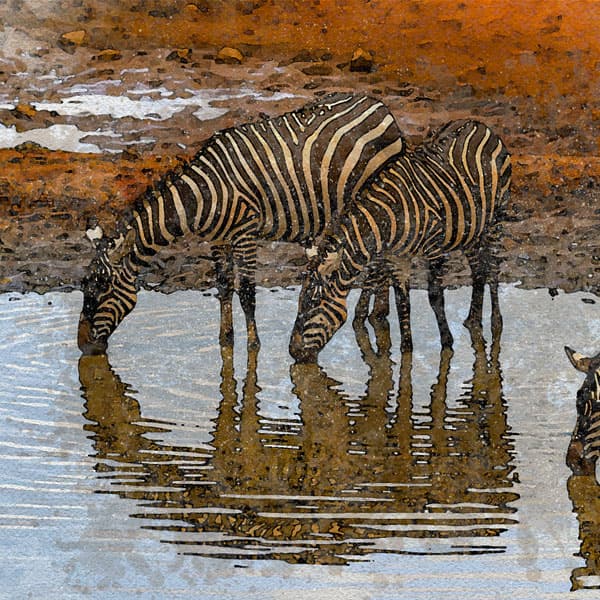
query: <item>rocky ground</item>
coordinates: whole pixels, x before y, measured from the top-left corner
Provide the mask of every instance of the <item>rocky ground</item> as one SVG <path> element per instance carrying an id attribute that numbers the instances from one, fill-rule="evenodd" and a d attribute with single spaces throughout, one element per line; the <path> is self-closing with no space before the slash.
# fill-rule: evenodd
<path id="1" fill-rule="evenodd" d="M 475 116 L 499 132 L 514 155 L 514 183 L 502 251 L 502 279 L 528 286 L 600 292 L 600 159 L 598 149 L 599 102 L 559 93 L 546 103 L 529 94 L 485 91 L 468 82 L 452 81 L 452 85 L 412 80 L 396 69 L 380 68 L 372 54 L 366 53 L 366 64 L 352 65 L 352 52 L 342 56 L 329 50 L 283 49 L 271 53 L 240 44 L 225 53 L 216 45 L 187 47 L 107 43 L 93 48 L 78 38 L 77 30 L 65 31 L 70 37 L 44 33 L 36 36 L 6 27 L 0 69 L 0 146 L 13 146 L 0 150 L 0 291 L 37 291 L 77 288 L 93 253 L 83 233 L 90 218 L 97 218 L 109 232 L 126 205 L 150 183 L 179 162 L 192 156 L 214 131 L 268 114 L 274 115 L 299 106 L 329 91 L 350 90 L 376 95 L 390 106 L 410 144 L 418 144 L 428 132 L 451 119 Z M 208 247 L 188 239 L 161 254 L 145 279 L 146 285 L 165 291 L 212 285 Z M 304 259 L 299 247 L 286 244 L 266 244 L 260 249 L 258 281 L 265 286 L 297 284 Z M 457 258 L 446 278 L 448 286 L 468 281 L 464 261 Z M 413 275 L 414 286 L 424 284 L 423 270 L 417 265 Z"/>

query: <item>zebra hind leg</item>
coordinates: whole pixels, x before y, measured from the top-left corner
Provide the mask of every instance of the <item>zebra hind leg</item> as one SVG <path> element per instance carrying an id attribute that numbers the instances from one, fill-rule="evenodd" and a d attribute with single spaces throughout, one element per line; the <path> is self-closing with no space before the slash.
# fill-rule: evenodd
<path id="1" fill-rule="evenodd" d="M 485 241 L 476 248 L 467 252 L 467 256 L 472 274 L 472 296 L 470 310 L 464 324 L 468 328 L 474 324 L 481 323 L 482 319 L 485 284 L 489 285 L 490 291 L 492 314 L 492 333 L 498 333 L 502 328 L 502 319 L 499 307 L 498 290 L 498 265 L 490 244 Z"/>
<path id="2" fill-rule="evenodd" d="M 440 334 L 442 348 L 452 348 L 453 342 L 453 337 L 450 331 L 445 312 L 444 292 L 441 280 L 445 263 L 445 258 L 440 258 L 429 261 L 428 280 L 428 295 L 430 304 L 435 314 Z"/>

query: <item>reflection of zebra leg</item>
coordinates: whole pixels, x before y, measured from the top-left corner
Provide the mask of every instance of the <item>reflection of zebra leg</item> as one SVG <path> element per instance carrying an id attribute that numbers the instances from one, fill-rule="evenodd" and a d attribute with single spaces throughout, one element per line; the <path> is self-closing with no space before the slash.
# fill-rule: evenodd
<path id="1" fill-rule="evenodd" d="M 233 325 L 232 302 L 234 287 L 234 276 L 232 256 L 228 246 L 216 246 L 212 251 L 212 255 L 215 262 L 216 285 L 221 309 L 221 315 L 219 341 L 222 346 L 225 345 L 232 346 L 234 338 Z"/>
<path id="2" fill-rule="evenodd" d="M 440 334 L 442 348 L 448 348 L 452 347 L 453 339 L 447 320 L 445 312 L 444 293 L 441 279 L 446 259 L 442 257 L 429 261 L 428 282 L 428 294 L 430 304 L 435 314 Z"/>

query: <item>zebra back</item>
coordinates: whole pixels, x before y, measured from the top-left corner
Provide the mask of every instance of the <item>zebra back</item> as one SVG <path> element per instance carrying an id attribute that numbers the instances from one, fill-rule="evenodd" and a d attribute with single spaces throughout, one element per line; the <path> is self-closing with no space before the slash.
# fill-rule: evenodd
<path id="1" fill-rule="evenodd" d="M 402 151 L 404 146 L 401 133 L 392 115 L 383 103 L 371 97 L 336 93 L 291 112 L 226 129 L 213 135 L 192 160 L 176 171 L 165 176 L 159 184 L 147 192 L 135 203 L 131 220 L 140 232 L 140 244 L 151 254 L 180 235 L 193 231 L 206 241 L 234 241 L 245 236 L 277 241 L 308 241 L 318 236 L 346 202 L 393 156 Z"/>
<path id="2" fill-rule="evenodd" d="M 352 278 L 379 254 L 391 252 L 397 255 L 422 255 L 431 260 L 455 249 L 465 250 L 485 236 L 498 221 L 506 205 L 511 178 L 510 156 L 500 138 L 484 124 L 470 120 L 450 123 L 420 147 L 393 158 L 359 194 L 355 201 L 343 215 L 335 235 L 338 240 L 338 247 L 344 247 L 344 269 L 348 278 Z"/>

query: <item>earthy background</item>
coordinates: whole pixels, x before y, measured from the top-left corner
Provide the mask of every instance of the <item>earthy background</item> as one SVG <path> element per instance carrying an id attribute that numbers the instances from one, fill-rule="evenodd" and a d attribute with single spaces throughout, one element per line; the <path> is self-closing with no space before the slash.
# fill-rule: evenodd
<path id="1" fill-rule="evenodd" d="M 14 137 L 74 124 L 88 135 L 80 141 L 96 144 L 96 153 L 54 151 L 30 141 L 0 151 L 0 292 L 76 288 L 92 253 L 82 234 L 89 219 L 96 217 L 110 231 L 123 206 L 178 161 L 191 157 L 213 131 L 248 120 L 293 109 L 328 91 L 353 90 L 378 96 L 389 104 L 410 143 L 417 143 L 433 128 L 452 118 L 475 116 L 496 128 L 514 154 L 514 185 L 504 245 L 503 278 L 527 286 L 598 292 L 600 272 L 599 136 L 600 108 L 600 2 L 524 1 L 451 3 L 436 1 L 278 1 L 104 2 L 15 0 L 0 3 L 0 125 Z M 63 101 L 66 91 L 101 89 L 103 94 L 119 98 L 136 87 L 180 98 L 217 89 L 232 92 L 209 103 L 220 109 L 214 118 L 200 120 L 193 115 L 196 106 L 188 106 L 167 118 L 64 113 L 39 107 Z M 165 253 L 145 282 L 164 290 L 211 285 L 208 249 L 185 241 L 186 251 L 175 248 Z M 264 285 L 285 285 L 297 281 L 303 258 L 298 248 L 284 244 L 262 249 L 259 279 Z M 464 281 L 464 264 L 447 275 L 449 284 Z M 414 285 L 422 284 L 422 271 L 415 270 Z M 123 144 L 106 138 L 107 127 Z M 248 88 L 253 91 L 234 98 L 234 91 Z"/>

